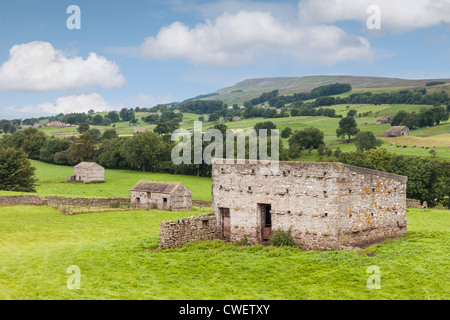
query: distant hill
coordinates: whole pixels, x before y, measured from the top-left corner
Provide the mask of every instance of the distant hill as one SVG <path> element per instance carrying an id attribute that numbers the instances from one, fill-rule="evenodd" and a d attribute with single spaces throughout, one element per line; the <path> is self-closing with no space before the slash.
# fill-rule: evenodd
<path id="1" fill-rule="evenodd" d="M 433 79 L 413 80 L 393 78 L 381 77 L 342 76 L 341 76 L 317 76 L 295 77 L 280 77 L 266 78 L 250 79 L 242 81 L 232 86 L 221 89 L 211 93 L 199 96 L 188 100 L 199 99 L 211 99 L 224 101 L 229 104 L 240 103 L 258 97 L 263 93 L 278 90 L 281 95 L 303 92 L 308 92 L 317 87 L 329 84 L 340 83 L 349 83 L 355 89 L 360 89 L 365 88 L 372 89 L 395 88 L 404 88 L 425 87 L 427 83 L 434 82 L 441 82 L 450 83 L 450 79 Z"/>

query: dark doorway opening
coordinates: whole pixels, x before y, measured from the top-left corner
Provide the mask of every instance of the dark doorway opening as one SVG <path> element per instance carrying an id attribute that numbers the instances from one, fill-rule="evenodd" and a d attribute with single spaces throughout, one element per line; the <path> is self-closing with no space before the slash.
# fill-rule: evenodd
<path id="1" fill-rule="evenodd" d="M 230 209 L 228 208 L 219 208 L 222 219 L 222 237 L 226 240 L 230 240 L 231 234 L 231 224 Z"/>
<path id="2" fill-rule="evenodd" d="M 272 234 L 272 219 L 271 212 L 272 208 L 270 204 L 260 204 L 258 205 L 261 219 L 261 240 L 263 241 L 269 241 Z"/>

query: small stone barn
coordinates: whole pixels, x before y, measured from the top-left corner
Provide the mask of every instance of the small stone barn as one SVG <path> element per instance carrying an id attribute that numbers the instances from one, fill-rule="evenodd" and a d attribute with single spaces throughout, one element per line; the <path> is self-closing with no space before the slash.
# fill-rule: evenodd
<path id="1" fill-rule="evenodd" d="M 410 131 L 408 127 L 404 126 L 395 126 L 393 127 L 392 127 L 384 133 L 388 137 L 409 136 L 410 135 Z"/>
<path id="2" fill-rule="evenodd" d="M 270 164 L 259 162 L 252 164 L 247 160 L 242 164 L 237 163 L 227 164 L 219 159 L 214 159 L 212 171 L 212 208 L 222 239 L 238 242 L 245 237 L 249 243 L 263 243 L 269 240 L 275 230 L 291 231 L 294 241 L 307 249 L 339 249 L 363 246 L 387 239 L 403 236 L 406 232 L 406 187 L 407 177 L 336 163 L 277 162 L 278 170 Z"/>
<path id="3" fill-rule="evenodd" d="M 74 176 L 67 178 L 67 181 L 80 181 L 86 183 L 97 182 L 101 182 L 105 181 L 105 169 L 97 163 L 91 162 L 82 162 L 74 167 Z"/>
<path id="4" fill-rule="evenodd" d="M 180 183 L 161 182 L 151 181 L 140 181 L 130 190 L 130 202 L 138 208 L 155 208 L 163 210 L 177 211 L 182 210 L 192 210 L 192 191 L 182 184 Z"/>

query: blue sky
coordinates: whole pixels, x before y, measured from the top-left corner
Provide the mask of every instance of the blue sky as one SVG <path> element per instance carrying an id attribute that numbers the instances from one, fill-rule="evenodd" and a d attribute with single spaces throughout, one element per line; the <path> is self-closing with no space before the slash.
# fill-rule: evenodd
<path id="1" fill-rule="evenodd" d="M 135 0 L 131 1 L 117 0 L 10 0 L 0 2 L 0 118 L 24 118 L 58 113 L 85 112 L 92 108 L 99 111 L 117 109 L 124 107 L 151 107 L 157 104 L 178 101 L 214 91 L 246 79 L 263 77 L 320 75 L 331 74 L 393 77 L 414 79 L 423 78 L 450 78 L 449 60 L 450 54 L 450 0 L 303 0 L 267 1 L 227 0 L 211 1 L 189 0 Z M 77 5 L 81 12 L 81 30 L 67 29 L 67 20 L 71 15 L 66 12 L 69 5 Z M 376 18 L 381 29 L 368 29 L 366 20 Z M 380 15 L 367 9 L 372 5 L 378 6 Z"/>

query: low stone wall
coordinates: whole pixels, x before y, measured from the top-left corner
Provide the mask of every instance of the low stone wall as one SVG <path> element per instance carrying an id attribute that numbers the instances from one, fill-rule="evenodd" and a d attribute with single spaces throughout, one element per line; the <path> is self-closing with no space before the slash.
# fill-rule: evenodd
<path id="1" fill-rule="evenodd" d="M 40 206 L 45 204 L 44 200 L 41 197 L 32 195 L 20 195 L 16 196 L 0 196 L 0 206 L 21 205 L 29 205 Z"/>
<path id="2" fill-rule="evenodd" d="M 43 198 L 46 203 L 51 206 L 63 205 L 78 206 L 80 205 L 85 206 L 104 207 L 108 207 L 118 204 L 122 206 L 130 205 L 130 198 L 70 198 L 62 197 L 50 196 Z"/>
<path id="3" fill-rule="evenodd" d="M 208 241 L 216 239 L 220 236 L 216 218 L 214 214 L 210 214 L 197 217 L 186 218 L 176 221 L 163 221 L 160 226 L 159 239 L 159 249 L 166 249 L 178 247 L 190 242 L 197 240 L 204 241 Z"/>
<path id="4" fill-rule="evenodd" d="M 81 205 L 99 207 L 109 207 L 112 205 L 120 204 L 122 206 L 130 205 L 130 201 L 129 198 L 80 198 L 58 197 L 55 196 L 43 197 L 31 195 L 20 195 L 16 196 L 0 196 L 0 205 L 6 206 L 15 205 L 29 205 L 38 206 L 42 205 L 59 206 L 79 206 Z"/>
<path id="5" fill-rule="evenodd" d="M 212 206 L 212 202 L 211 201 L 199 200 L 193 199 L 192 202 L 192 206 L 197 207 L 210 207 Z"/>
<path id="6" fill-rule="evenodd" d="M 428 208 L 426 200 L 422 205 L 421 202 L 419 200 L 411 199 L 407 199 L 406 202 L 406 206 L 410 208 L 425 209 L 427 209 Z"/>

